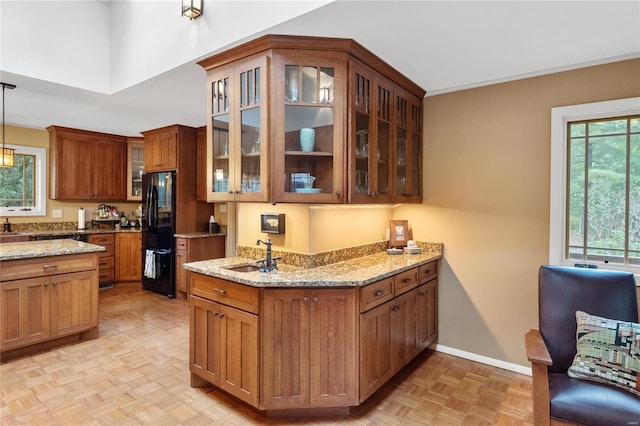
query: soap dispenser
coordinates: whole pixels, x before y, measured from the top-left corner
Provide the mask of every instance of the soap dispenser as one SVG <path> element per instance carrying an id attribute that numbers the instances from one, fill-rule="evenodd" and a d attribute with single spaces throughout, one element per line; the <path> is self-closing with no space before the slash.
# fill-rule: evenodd
<path id="1" fill-rule="evenodd" d="M 7 217 L 3 225 L 3 232 L 11 232 L 11 225 L 8 218 Z"/>

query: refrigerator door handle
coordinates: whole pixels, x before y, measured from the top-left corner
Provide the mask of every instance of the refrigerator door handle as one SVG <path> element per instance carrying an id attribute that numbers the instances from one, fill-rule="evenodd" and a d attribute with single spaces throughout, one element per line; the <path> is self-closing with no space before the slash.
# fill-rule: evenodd
<path id="1" fill-rule="evenodd" d="M 147 215 L 146 219 L 149 231 L 153 230 L 152 229 L 152 214 L 151 209 L 152 201 L 151 196 L 152 198 L 152 190 L 153 186 L 149 185 L 147 189 L 145 210 Z"/>

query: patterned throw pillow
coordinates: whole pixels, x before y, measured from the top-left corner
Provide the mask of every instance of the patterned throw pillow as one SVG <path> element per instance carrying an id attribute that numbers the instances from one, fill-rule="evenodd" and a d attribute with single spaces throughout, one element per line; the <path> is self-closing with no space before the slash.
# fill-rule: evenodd
<path id="1" fill-rule="evenodd" d="M 577 329 L 577 353 L 567 373 L 570 377 L 585 379 L 617 386 L 640 396 L 640 384 L 638 378 L 640 367 L 640 324 L 609 319 L 591 315 L 581 311 L 576 311 Z"/>

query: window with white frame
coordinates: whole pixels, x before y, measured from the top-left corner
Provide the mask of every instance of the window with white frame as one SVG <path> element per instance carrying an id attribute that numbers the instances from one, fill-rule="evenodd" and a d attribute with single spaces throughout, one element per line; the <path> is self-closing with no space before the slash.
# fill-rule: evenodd
<path id="1" fill-rule="evenodd" d="M 0 216 L 46 216 L 46 148 L 41 148 L 6 144 L 6 146 L 15 149 L 14 166 L 0 168 Z"/>
<path id="2" fill-rule="evenodd" d="M 619 100 L 552 108 L 551 163 L 550 263 L 568 265 L 584 263 L 604 268 L 626 270 L 640 274 L 640 97 Z"/>

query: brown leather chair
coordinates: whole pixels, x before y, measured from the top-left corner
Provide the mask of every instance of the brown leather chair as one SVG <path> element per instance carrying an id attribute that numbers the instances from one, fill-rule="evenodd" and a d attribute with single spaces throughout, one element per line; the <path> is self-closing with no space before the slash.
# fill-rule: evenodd
<path id="1" fill-rule="evenodd" d="M 596 316 L 638 323 L 638 310 L 634 274 L 615 271 L 553 266 L 542 266 L 539 271 L 539 330 L 530 330 L 525 336 L 526 355 L 532 364 L 534 419 L 536 425 L 560 424 L 611 425 L 640 425 L 640 398 L 629 392 L 614 386 L 568 377 L 567 372 L 576 353 L 576 311 L 580 310 Z"/>

